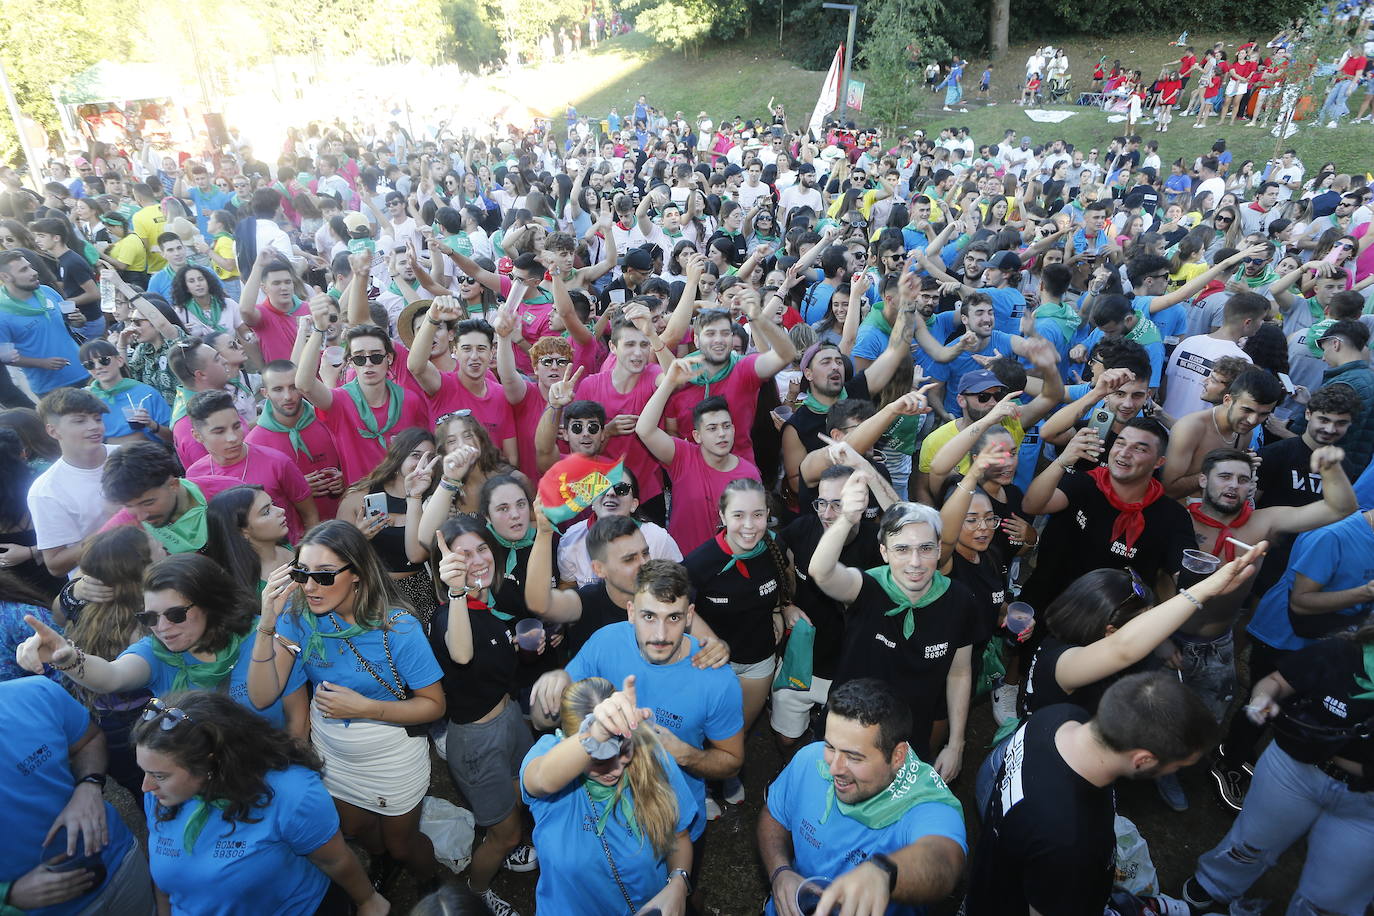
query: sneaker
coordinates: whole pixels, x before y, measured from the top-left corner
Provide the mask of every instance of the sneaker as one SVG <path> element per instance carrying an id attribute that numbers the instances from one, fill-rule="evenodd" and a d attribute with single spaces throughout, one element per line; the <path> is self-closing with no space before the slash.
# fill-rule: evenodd
<path id="1" fill-rule="evenodd" d="M 723 799 L 727 804 L 736 805 L 742 804 L 746 796 L 744 787 L 739 777 L 733 777 L 724 781 L 723 790 Z"/>
<path id="2" fill-rule="evenodd" d="M 520 844 L 504 860 L 503 867 L 511 872 L 522 873 L 529 872 L 538 868 L 538 858 L 535 848 L 529 844 Z"/>
<path id="3" fill-rule="evenodd" d="M 1339 127 L 1339 123 L 1335 120 L 1331 120 L 1333 121 L 1328 122 L 1326 126 L 1327 129 L 1335 129 Z"/>
<path id="4" fill-rule="evenodd" d="M 1183 788 L 1176 774 L 1170 774 L 1157 778 L 1156 784 L 1159 795 L 1168 807 L 1177 812 L 1184 812 L 1190 807 Z"/>
<path id="5" fill-rule="evenodd" d="M 479 896 L 493 916 L 519 916 L 518 912 L 513 906 L 497 895 L 493 889 L 489 888 Z"/>
<path id="6" fill-rule="evenodd" d="M 952 108 L 948 106 L 944 106 L 942 110 L 947 112 L 953 110 Z"/>
<path id="7" fill-rule="evenodd" d="M 1195 913 L 1207 912 L 1218 904 L 1197 880 L 1195 875 L 1186 880 L 1181 891 L 1182 898 Z"/>
<path id="8" fill-rule="evenodd" d="M 707 796 L 705 803 L 705 813 L 708 821 L 713 821 L 721 818 L 723 813 L 719 804 L 714 797 Z"/>
<path id="9" fill-rule="evenodd" d="M 970 110 L 962 107 L 958 110 L 963 113 L 966 113 Z"/>
<path id="10" fill-rule="evenodd" d="M 1219 753 L 1212 760 L 1209 771 L 1216 786 L 1219 799 L 1226 806 L 1236 812 L 1241 812 L 1251 781 L 1252 768 L 1245 764 L 1238 766 L 1229 762 Z"/>
<path id="11" fill-rule="evenodd" d="M 446 740 L 438 740 L 431 737 L 431 742 L 434 748 L 435 752 L 441 760 L 447 762 L 446 744 Z"/>
<path id="12" fill-rule="evenodd" d="M 1005 684 L 992 690 L 994 719 L 999 728 L 1017 717 L 1016 705 L 1018 690 L 1018 686 Z"/>

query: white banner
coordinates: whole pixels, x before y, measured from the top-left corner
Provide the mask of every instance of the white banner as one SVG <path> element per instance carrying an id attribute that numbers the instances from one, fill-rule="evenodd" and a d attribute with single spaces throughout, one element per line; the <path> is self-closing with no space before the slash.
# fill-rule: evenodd
<path id="1" fill-rule="evenodd" d="M 843 68 L 844 44 L 838 46 L 809 122 L 809 129 L 813 139 L 819 142 L 823 141 L 823 124 L 826 114 L 839 108 L 840 79 Z"/>

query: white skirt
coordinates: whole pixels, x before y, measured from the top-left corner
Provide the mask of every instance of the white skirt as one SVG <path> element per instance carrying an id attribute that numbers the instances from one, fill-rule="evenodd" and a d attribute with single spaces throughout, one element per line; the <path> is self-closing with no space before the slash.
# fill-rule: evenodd
<path id="1" fill-rule="evenodd" d="M 423 736 L 410 737 L 402 727 L 357 719 L 347 721 L 325 718 L 312 701 L 311 708 L 312 745 L 324 762 L 323 781 L 332 798 L 387 817 L 407 814 L 422 802 L 430 785 L 430 758 L 427 738 Z"/>

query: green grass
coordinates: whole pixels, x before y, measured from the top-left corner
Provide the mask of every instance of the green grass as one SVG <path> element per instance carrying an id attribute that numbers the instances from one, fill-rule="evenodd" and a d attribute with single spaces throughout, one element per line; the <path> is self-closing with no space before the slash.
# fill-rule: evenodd
<path id="1" fill-rule="evenodd" d="M 758 37 L 689 55 L 665 49 L 632 32 L 571 59 L 488 80 L 489 86 L 557 119 L 570 100 L 582 113 L 603 118 L 613 104 L 625 115 L 640 94 L 667 112 L 683 111 L 690 120 L 703 109 L 715 120 L 736 116 L 764 117 L 770 95 L 786 105 L 792 126 L 806 123 L 825 73 L 802 70 L 781 57 L 776 40 Z M 973 98 L 984 61 L 970 60 L 964 82 L 969 113 L 941 112 L 943 97 L 919 88 L 913 92 L 910 111 L 899 130 L 921 128 L 930 133 L 947 124 L 968 125 L 976 142 L 997 142 L 1008 128 L 1042 141 L 1058 137 L 1081 147 L 1104 146 L 1124 129 L 1124 122 L 1109 123 L 1105 112 L 1068 106 L 1076 114 L 1058 125 L 1033 123 L 1015 103 L 1030 45 L 1016 45 L 994 68 L 994 107 L 983 107 Z M 1095 61 L 1103 54 L 1153 78 L 1163 63 L 1177 58 L 1180 50 L 1167 44 L 1177 36 L 1159 33 L 1098 39 L 1076 38 L 1062 42 L 1069 54 L 1074 86 L 1087 87 Z M 1190 128 L 1191 119 L 1176 118 L 1168 133 L 1156 134 L 1150 124 L 1139 129 L 1143 139 L 1158 139 L 1162 161 L 1195 157 L 1224 136 L 1237 162 L 1252 158 L 1261 163 L 1274 153 L 1276 142 L 1268 133 L 1242 125 L 1219 128 L 1214 119 L 1204 131 Z M 1373 169 L 1374 128 L 1364 124 L 1332 131 L 1308 122 L 1280 148 L 1294 147 L 1311 171 L 1329 159 L 1345 172 Z M 1233 46 L 1249 36 L 1199 32 L 1188 39 L 1199 50 L 1220 39 Z M 833 24 L 838 42 L 844 35 L 838 21 Z M 851 113 L 856 122 L 866 123 L 863 113 Z"/>

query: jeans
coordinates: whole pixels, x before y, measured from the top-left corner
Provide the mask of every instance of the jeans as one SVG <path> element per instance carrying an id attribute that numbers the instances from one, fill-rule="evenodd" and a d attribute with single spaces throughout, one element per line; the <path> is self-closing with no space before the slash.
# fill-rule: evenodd
<path id="1" fill-rule="evenodd" d="M 899 500 L 908 500 L 908 486 L 913 464 L 912 455 L 894 449 L 880 448 L 878 452 L 887 468 L 889 473 L 892 486 Z"/>
<path id="2" fill-rule="evenodd" d="M 1004 738 L 994 746 L 988 756 L 980 766 L 976 774 L 975 793 L 975 800 L 978 807 L 979 817 L 983 816 L 992 795 L 996 788 L 996 778 L 1005 756 L 1006 750 L 1014 732 Z"/>
<path id="3" fill-rule="evenodd" d="M 1180 673 L 1184 682 L 1197 693 L 1218 723 L 1224 722 L 1236 690 L 1236 674 L 1234 660 L 1234 636 L 1228 631 L 1214 640 L 1197 640 L 1182 634 L 1175 634 L 1173 640 L 1181 655 Z"/>
<path id="4" fill-rule="evenodd" d="M 1349 115 L 1347 100 L 1356 85 L 1355 80 L 1347 79 L 1335 84 L 1328 93 L 1317 121 L 1336 120 Z"/>
<path id="5" fill-rule="evenodd" d="M 1259 761 L 1241 813 L 1222 842 L 1199 859 L 1196 876 L 1203 888 L 1219 903 L 1238 899 L 1298 838 L 1307 837 L 1307 855 L 1297 888 L 1286 911 L 1288 916 L 1361 916 L 1374 899 L 1374 792 L 1355 792 L 1312 765 L 1298 763 L 1276 744 L 1271 744 Z"/>

